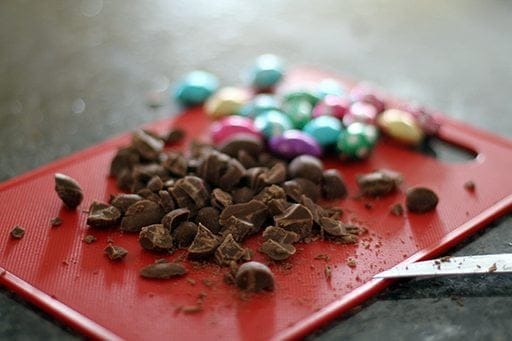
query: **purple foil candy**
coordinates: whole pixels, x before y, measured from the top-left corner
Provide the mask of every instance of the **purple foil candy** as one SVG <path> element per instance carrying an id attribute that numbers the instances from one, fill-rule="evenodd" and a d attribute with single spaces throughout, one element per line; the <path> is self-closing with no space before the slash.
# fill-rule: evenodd
<path id="1" fill-rule="evenodd" d="M 306 154 L 318 157 L 322 155 L 322 150 L 319 144 L 314 138 L 303 132 L 298 130 L 287 130 L 281 135 L 272 137 L 269 141 L 269 147 L 272 152 L 285 158 L 291 159 L 297 156 Z"/>

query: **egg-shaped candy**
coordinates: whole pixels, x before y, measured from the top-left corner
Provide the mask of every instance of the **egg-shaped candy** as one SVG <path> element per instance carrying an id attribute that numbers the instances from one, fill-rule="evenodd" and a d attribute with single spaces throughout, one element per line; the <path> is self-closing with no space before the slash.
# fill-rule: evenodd
<path id="1" fill-rule="evenodd" d="M 383 133 L 400 142 L 410 145 L 415 146 L 420 144 L 424 137 L 424 133 L 421 127 L 412 114 L 406 111 L 395 109 L 388 109 L 381 113 L 377 119 L 377 123 Z"/>
<path id="2" fill-rule="evenodd" d="M 183 80 L 178 85 L 175 90 L 173 95 L 176 101 L 182 105 L 187 106 L 194 106 L 203 104 L 219 87 L 218 79 L 211 73 L 203 71 L 193 71 L 185 76 Z"/>
<path id="3" fill-rule="evenodd" d="M 375 145 L 378 135 L 376 127 L 372 125 L 368 125 L 360 122 L 355 122 L 350 125 L 340 133 L 336 146 L 337 151 L 342 159 L 366 159 L 370 154 Z"/>
<path id="4" fill-rule="evenodd" d="M 280 111 L 276 110 L 270 110 L 263 112 L 254 119 L 254 125 L 258 131 L 260 131 L 267 139 L 273 136 L 280 135 L 286 131 L 293 128 L 292 122 L 287 115 Z"/>
<path id="5" fill-rule="evenodd" d="M 282 78 L 284 74 L 284 64 L 281 58 L 271 54 L 264 54 L 257 58 L 252 70 L 250 74 L 250 81 L 252 86 L 257 90 L 264 91 L 272 88 L 276 86 Z"/>
<path id="6" fill-rule="evenodd" d="M 361 101 L 357 101 L 352 103 L 343 118 L 343 122 L 345 126 L 349 126 L 351 124 L 355 122 L 359 122 L 369 124 L 374 124 L 378 113 L 377 108 L 373 104 L 366 102 Z"/>
<path id="7" fill-rule="evenodd" d="M 298 129 L 302 129 L 306 123 L 311 120 L 312 116 L 313 105 L 309 101 L 297 99 L 297 100 L 288 101 L 283 105 L 283 109 L 286 115 L 288 116 L 292 123 L 294 128 Z"/>
<path id="8" fill-rule="evenodd" d="M 261 133 L 257 129 L 254 124 L 253 120 L 249 118 L 236 115 L 232 115 L 221 119 L 217 121 L 212 123 L 210 127 L 210 133 L 212 140 L 215 144 L 219 144 L 231 137 L 237 134 L 243 133 L 246 134 L 253 135 L 257 137 L 261 137 Z"/>
<path id="9" fill-rule="evenodd" d="M 254 118 L 264 111 L 273 110 L 279 110 L 280 106 L 279 102 L 275 96 L 268 94 L 257 94 L 252 100 L 242 107 L 240 111 L 240 115 Z"/>
<path id="10" fill-rule="evenodd" d="M 206 114 L 212 118 L 219 118 L 225 116 L 231 115 L 238 114 L 241 109 L 250 99 L 250 94 L 246 90 L 238 88 L 232 87 L 224 87 L 218 91 L 212 96 L 208 100 L 205 104 L 205 108 Z"/>
<path id="11" fill-rule="evenodd" d="M 299 89 L 291 91 L 290 91 L 283 95 L 283 100 L 284 104 L 299 101 L 305 101 L 310 103 L 313 108 L 316 105 L 320 99 L 318 95 L 312 91 L 305 89 Z"/>
<path id="12" fill-rule="evenodd" d="M 322 99 L 329 95 L 339 96 L 339 97 L 347 95 L 346 94 L 346 89 L 341 83 L 334 79 L 330 78 L 327 78 L 322 80 L 318 83 L 316 90 L 317 96 L 321 99 Z"/>
<path id="13" fill-rule="evenodd" d="M 326 115 L 333 116 L 341 120 L 345 114 L 346 114 L 351 103 L 348 98 L 332 95 L 327 95 L 314 106 L 312 113 L 312 117 L 316 117 Z"/>
<path id="14" fill-rule="evenodd" d="M 365 83 L 361 83 L 353 87 L 350 91 L 350 98 L 355 102 L 364 102 L 372 104 L 376 108 L 378 113 L 382 112 L 386 106 L 385 100 L 380 97 L 372 87 Z"/>
<path id="15" fill-rule="evenodd" d="M 292 129 L 285 131 L 282 135 L 274 136 L 269 140 L 268 145 L 271 152 L 287 159 L 291 159 L 300 155 L 310 155 L 318 157 L 322 154 L 322 149 L 316 140 L 307 134 L 301 131 Z"/>
<path id="16" fill-rule="evenodd" d="M 303 131 L 312 136 L 322 147 L 335 144 L 343 128 L 341 122 L 336 118 L 332 116 L 320 116 L 315 118 L 310 121 L 304 126 Z"/>

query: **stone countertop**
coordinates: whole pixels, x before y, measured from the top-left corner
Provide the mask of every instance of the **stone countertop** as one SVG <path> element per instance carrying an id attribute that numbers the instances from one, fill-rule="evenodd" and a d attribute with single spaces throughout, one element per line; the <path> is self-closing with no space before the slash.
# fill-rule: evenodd
<path id="1" fill-rule="evenodd" d="M 0 2 L 0 180 L 5 180 L 147 122 L 166 117 L 176 109 L 163 94 L 180 76 L 193 69 L 206 69 L 218 75 L 224 84 L 238 84 L 243 78 L 243 72 L 257 55 L 268 52 L 280 55 L 292 64 L 307 63 L 344 74 L 355 79 L 368 80 L 398 96 L 439 110 L 453 117 L 512 139 L 512 105 L 509 97 L 512 86 L 511 2 L 503 1 L 304 1 L 171 1 L 134 2 L 93 0 L 40 2 L 12 0 Z M 325 340 L 351 339 L 378 340 L 511 339 L 510 317 L 512 313 L 512 275 L 403 280 L 310 337 Z M 0 339 L 73 339 L 81 337 L 6 290 L 0 289 Z M 512 218 L 506 215 L 450 253 L 459 255 L 512 252 Z M 148 105 L 148 98 L 161 103 L 161 107 L 152 109 Z"/>

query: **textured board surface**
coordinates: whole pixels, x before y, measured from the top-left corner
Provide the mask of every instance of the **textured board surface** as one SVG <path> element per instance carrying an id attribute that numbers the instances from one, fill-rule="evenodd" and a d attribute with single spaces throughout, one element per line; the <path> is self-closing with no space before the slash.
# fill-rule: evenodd
<path id="1" fill-rule="evenodd" d="M 262 339 L 303 335 L 384 288 L 390 282 L 383 280 L 371 280 L 373 275 L 403 261 L 412 261 L 436 255 L 452 246 L 510 208 L 512 204 L 512 183 L 506 178 L 512 166 L 512 142 L 440 116 L 443 125 L 438 137 L 478 153 L 477 158 L 470 162 L 449 164 L 385 141 L 380 142 L 371 158 L 366 162 L 344 164 L 334 159 L 325 160 L 325 166 L 338 168 L 344 175 L 351 195 L 357 194 L 354 178 L 357 174 L 380 168 L 390 168 L 401 172 L 405 179 L 400 192 L 371 202 L 372 209 L 365 208 L 366 200 L 357 200 L 352 197 L 331 203 L 345 209 L 344 221 L 357 220 L 370 230 L 357 245 L 340 245 L 324 242 L 297 245 L 298 253 L 286 264 L 271 264 L 277 283 L 275 292 L 246 297 L 223 282 L 224 269 L 214 266 L 195 268 L 187 264 L 189 272 L 186 278 L 158 282 L 139 278 L 137 269 L 161 257 L 142 250 L 138 244 L 136 235 L 122 234 L 116 231 L 92 231 L 85 225 L 87 206 L 95 199 L 108 200 L 110 194 L 118 192 L 114 181 L 107 176 L 110 161 L 117 148 L 129 142 L 129 134 L 125 134 L 9 181 L 0 186 L 0 198 L 4 204 L 0 206 L 0 282 L 32 301 L 79 330 L 91 336 L 132 339 L 168 337 Z M 414 185 L 425 185 L 439 193 L 440 202 L 435 212 L 421 215 L 407 214 L 403 217 L 392 216 L 388 209 L 393 203 L 404 201 L 404 189 Z M 54 172 L 66 173 L 79 181 L 85 193 L 84 201 L 77 211 L 69 211 L 63 208 L 53 189 Z M 188 139 L 205 137 L 209 122 L 200 110 L 192 110 L 176 118 L 154 123 L 146 126 L 163 132 L 173 126 L 180 126 L 188 132 Z M 109 239 L 129 250 L 129 254 L 123 262 L 111 263 L 102 253 Z M 317 81 L 327 75 L 309 70 L 299 70 L 289 75 L 288 84 Z M 204 310 L 196 314 L 179 313 L 176 308 L 195 304 L 199 296 L 204 296 Z M 14 224 L 24 226 L 26 234 L 22 240 L 10 240 L 9 231 Z M 51 228 L 50 219 L 59 215 L 65 222 L 59 227 Z M 94 234 L 98 239 L 96 243 L 86 245 L 81 239 L 88 234 Z M 476 182 L 476 191 L 472 193 L 464 190 L 464 183 L 469 180 Z M 345 263 L 350 256 L 356 259 L 356 268 L 351 268 Z M 247 244 L 255 249 L 261 241 L 255 238 Z M 325 278 L 326 265 L 332 269 L 331 279 Z M 178 252 L 166 258 L 173 260 L 183 255 Z M 329 260 L 315 259 L 320 255 L 328 255 Z M 265 259 L 255 252 L 255 260 Z"/>

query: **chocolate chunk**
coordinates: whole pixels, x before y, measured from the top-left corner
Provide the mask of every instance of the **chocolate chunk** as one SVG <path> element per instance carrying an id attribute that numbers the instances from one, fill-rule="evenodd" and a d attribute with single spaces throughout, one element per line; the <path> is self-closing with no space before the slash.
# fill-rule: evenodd
<path id="1" fill-rule="evenodd" d="M 224 239 L 224 240 L 219 246 L 216 250 L 214 256 L 215 260 L 219 265 L 224 266 L 228 266 L 232 262 L 238 262 L 246 254 L 246 250 L 239 245 L 235 240 L 231 234 L 228 234 Z"/>
<path id="2" fill-rule="evenodd" d="M 24 236 L 25 232 L 25 229 L 19 225 L 15 225 L 11 230 L 10 234 L 12 239 L 20 239 Z"/>
<path id="3" fill-rule="evenodd" d="M 301 203 L 311 212 L 313 220 L 316 224 L 320 225 L 320 218 L 325 215 L 325 213 L 322 208 L 322 207 L 314 203 L 310 198 L 305 195 L 301 195 Z"/>
<path id="4" fill-rule="evenodd" d="M 233 216 L 241 220 L 243 220 L 253 224 L 255 229 L 258 230 L 264 223 L 268 216 L 268 210 L 265 204 L 260 201 L 256 200 L 252 200 L 248 202 L 240 204 L 235 204 L 227 207 L 221 212 L 220 219 L 220 224 L 225 226 L 229 223 L 228 219 Z"/>
<path id="5" fill-rule="evenodd" d="M 175 186 L 169 189 L 169 190 L 177 206 L 182 208 L 186 208 L 190 210 L 191 214 L 191 215 L 195 215 L 197 211 L 196 205 L 192 199 L 190 197 L 181 187 Z"/>
<path id="6" fill-rule="evenodd" d="M 205 259 L 213 255 L 216 249 L 220 244 L 220 239 L 216 236 L 208 229 L 203 225 L 199 223 L 197 233 L 192 243 L 188 249 L 188 258 L 193 259 Z"/>
<path id="7" fill-rule="evenodd" d="M 212 145 L 211 144 L 207 144 L 197 140 L 192 140 L 189 146 L 189 151 L 190 157 L 194 159 L 198 159 L 210 153 L 214 150 Z"/>
<path id="8" fill-rule="evenodd" d="M 347 196 L 347 191 L 345 183 L 341 175 L 338 170 L 334 169 L 328 169 L 323 172 L 322 179 L 322 194 L 324 198 L 330 200 L 332 199 L 343 198 Z"/>
<path id="9" fill-rule="evenodd" d="M 281 261 L 287 259 L 294 254 L 295 254 L 296 250 L 294 246 L 290 244 L 279 243 L 272 239 L 267 239 L 262 245 L 259 250 L 261 252 L 265 254 L 270 258 L 277 261 Z"/>
<path id="10" fill-rule="evenodd" d="M 313 156 L 309 155 L 301 155 L 296 157 L 292 160 L 288 166 L 288 173 L 291 178 L 306 178 L 314 183 L 319 184 L 323 177 L 323 165 L 321 161 L 317 158 Z"/>
<path id="11" fill-rule="evenodd" d="M 281 162 L 283 161 L 273 156 L 272 154 L 263 152 L 258 155 L 258 162 L 260 166 L 264 167 L 269 168 L 273 167 L 276 163 Z"/>
<path id="12" fill-rule="evenodd" d="M 173 210 L 168 213 L 162 218 L 161 222 L 165 228 L 169 230 L 169 231 L 173 231 L 176 228 L 183 222 L 187 221 L 189 219 L 190 215 L 190 210 L 186 208 L 180 208 Z"/>
<path id="13" fill-rule="evenodd" d="M 260 190 L 266 185 L 262 177 L 268 170 L 268 168 L 264 167 L 254 167 L 249 169 L 248 169 L 245 174 L 243 180 L 244 180 L 244 184 L 246 184 L 252 189 L 256 191 Z"/>
<path id="14" fill-rule="evenodd" d="M 397 203 L 393 205 L 390 210 L 390 213 L 396 216 L 402 216 L 404 212 L 403 206 L 399 203 Z"/>
<path id="15" fill-rule="evenodd" d="M 343 217 L 343 211 L 341 208 L 337 207 L 323 207 L 321 212 L 322 212 L 321 216 L 326 217 L 328 217 L 334 219 L 339 219 L 342 215 Z"/>
<path id="16" fill-rule="evenodd" d="M 160 153 L 163 151 L 164 143 L 161 139 L 155 137 L 140 129 L 132 135 L 132 144 L 133 148 L 135 148 L 142 158 L 153 161 L 158 159 Z"/>
<path id="17" fill-rule="evenodd" d="M 381 196 L 389 194 L 397 190 L 398 187 L 402 181 L 402 177 L 399 173 L 389 170 L 383 170 L 385 169 L 358 176 L 357 181 L 360 191 L 362 195 L 371 196 Z"/>
<path id="18" fill-rule="evenodd" d="M 275 225 L 286 230 L 294 232 L 302 238 L 308 237 L 311 233 L 312 228 L 313 224 L 313 218 L 311 212 L 304 206 L 300 204 L 293 204 L 282 214 L 274 217 Z"/>
<path id="19" fill-rule="evenodd" d="M 183 222 L 174 229 L 172 233 L 174 238 L 175 245 L 179 248 L 188 248 L 192 243 L 197 233 L 198 229 L 198 225 L 193 222 L 187 221 Z"/>
<path id="20" fill-rule="evenodd" d="M 229 160 L 232 159 L 228 155 L 220 153 L 217 151 L 212 151 L 203 156 L 198 166 L 197 175 L 209 183 L 218 186 L 220 177 L 222 176 L 227 169 Z"/>
<path id="21" fill-rule="evenodd" d="M 57 227 L 62 225 L 63 221 L 60 217 L 57 216 L 57 217 L 52 218 L 50 221 L 51 226 L 53 227 Z"/>
<path id="22" fill-rule="evenodd" d="M 228 235 L 232 235 L 233 238 L 238 242 L 242 242 L 251 234 L 255 233 L 260 229 L 255 227 L 252 223 L 236 217 L 230 216 L 224 223 L 222 228 L 221 233 L 224 238 Z"/>
<path id="23" fill-rule="evenodd" d="M 121 219 L 121 214 L 119 210 L 115 207 L 111 205 L 101 202 L 95 201 L 90 205 L 87 220 L 87 224 L 94 228 L 106 228 L 114 226 L 118 224 Z"/>
<path id="24" fill-rule="evenodd" d="M 217 188 L 212 191 L 211 196 L 211 204 L 212 206 L 221 210 L 228 206 L 232 205 L 233 204 L 233 200 L 232 196 L 228 193 L 218 188 Z"/>
<path id="25" fill-rule="evenodd" d="M 132 177 L 134 184 L 138 186 L 132 188 L 132 192 L 135 193 L 140 189 L 147 186 L 146 185 L 154 176 L 158 176 L 162 179 L 167 179 L 167 171 L 160 164 L 156 163 L 151 163 L 147 164 L 138 164 L 133 167 L 132 173 Z"/>
<path id="26" fill-rule="evenodd" d="M 117 176 L 117 181 L 116 183 L 119 188 L 126 191 L 131 190 L 132 187 L 134 182 L 133 179 L 132 175 L 132 171 L 129 169 L 122 169 Z"/>
<path id="27" fill-rule="evenodd" d="M 161 252 L 171 251 L 173 247 L 173 240 L 169 230 L 165 228 L 162 224 L 153 224 L 142 228 L 139 234 L 139 242 L 142 247 L 147 250 Z"/>
<path id="28" fill-rule="evenodd" d="M 272 199 L 268 202 L 267 206 L 269 210 L 271 215 L 273 216 L 281 214 L 292 204 L 290 203 L 284 199 Z"/>
<path id="29" fill-rule="evenodd" d="M 177 127 L 177 128 L 172 129 L 162 136 L 163 142 L 164 140 L 165 145 L 171 145 L 179 143 L 185 138 L 186 134 L 185 130 L 181 128 Z"/>
<path id="30" fill-rule="evenodd" d="M 142 227 L 154 224 L 160 223 L 164 214 L 162 209 L 159 204 L 158 204 L 153 201 L 144 199 L 137 202 L 129 207 L 121 221 L 121 230 L 128 232 L 140 232 Z"/>
<path id="31" fill-rule="evenodd" d="M 254 157 L 259 155 L 263 149 L 263 144 L 260 138 L 247 134 L 236 134 L 231 137 L 227 139 L 219 146 L 219 150 L 224 153 L 232 157 L 236 157 L 241 150 L 245 151 L 250 155 Z"/>
<path id="32" fill-rule="evenodd" d="M 104 252 L 110 260 L 117 261 L 121 260 L 122 259 L 128 254 L 127 250 L 120 246 L 109 244 L 104 250 Z"/>
<path id="33" fill-rule="evenodd" d="M 110 201 L 110 204 L 115 207 L 120 211 L 122 215 L 124 215 L 126 211 L 130 206 L 139 201 L 143 199 L 142 197 L 136 194 L 119 194 L 117 195 L 112 197 Z"/>
<path id="34" fill-rule="evenodd" d="M 435 209 L 439 201 L 438 197 L 435 192 L 428 188 L 424 187 L 415 187 L 407 190 L 406 195 L 406 206 L 409 211 L 416 213 L 424 213 Z"/>
<path id="35" fill-rule="evenodd" d="M 220 230 L 221 227 L 219 221 L 220 211 L 213 207 L 209 206 L 203 208 L 198 211 L 194 221 L 198 224 L 200 223 L 207 227 L 212 233 L 217 234 Z"/>
<path id="36" fill-rule="evenodd" d="M 301 202 L 301 196 L 304 195 L 308 196 L 312 200 L 317 202 L 320 198 L 320 187 L 311 181 L 307 179 L 303 178 L 295 178 L 295 179 L 284 182 L 283 187 L 286 193 L 289 198 L 296 202 Z"/>
<path id="37" fill-rule="evenodd" d="M 350 234 L 347 230 L 347 225 L 342 222 L 338 220 L 326 217 L 322 217 L 320 220 L 321 226 L 322 231 L 332 236 L 345 236 Z"/>
<path id="38" fill-rule="evenodd" d="M 178 177 L 182 177 L 187 174 L 188 166 L 188 162 L 186 158 L 180 153 L 176 152 L 170 152 L 163 155 L 163 159 L 162 163 L 163 167 L 167 170 L 173 175 Z"/>
<path id="39" fill-rule="evenodd" d="M 244 175 L 246 171 L 240 162 L 235 159 L 230 159 L 227 164 L 227 168 L 223 175 L 220 176 L 218 183 L 219 187 L 224 190 L 228 191 L 238 184 Z"/>
<path id="40" fill-rule="evenodd" d="M 275 184 L 279 184 L 285 181 L 287 176 L 285 163 L 281 162 L 277 162 L 268 170 L 259 175 L 259 177 L 264 184 L 268 185 Z"/>
<path id="41" fill-rule="evenodd" d="M 169 279 L 175 277 L 179 277 L 184 275 L 188 272 L 181 264 L 164 261 L 158 261 L 154 263 L 147 266 L 139 270 L 139 275 L 145 278 L 156 279 Z"/>
<path id="42" fill-rule="evenodd" d="M 247 168 L 251 168 L 257 166 L 257 164 L 256 159 L 252 156 L 246 151 L 244 150 L 240 150 L 238 153 L 237 158 L 240 163 L 247 169 Z"/>
<path id="43" fill-rule="evenodd" d="M 87 244 L 90 244 L 96 241 L 98 239 L 93 235 L 89 235 L 91 234 L 87 235 L 81 240 Z"/>
<path id="44" fill-rule="evenodd" d="M 279 186 L 275 185 L 271 185 L 262 189 L 253 199 L 258 200 L 262 202 L 267 205 L 271 200 L 276 199 L 284 199 L 286 198 L 286 194 L 283 188 Z"/>
<path id="45" fill-rule="evenodd" d="M 270 239 L 283 244 L 290 244 L 298 242 L 300 239 L 299 235 L 294 232 L 286 230 L 280 227 L 274 226 L 268 226 L 263 232 L 263 237 L 266 241 Z"/>
<path id="46" fill-rule="evenodd" d="M 464 183 L 464 188 L 469 192 L 474 192 L 476 187 L 475 182 L 470 180 Z"/>
<path id="47" fill-rule="evenodd" d="M 175 187 L 179 188 L 188 195 L 193 202 L 197 210 L 205 206 L 210 200 L 208 191 L 207 190 L 205 182 L 201 178 L 194 176 L 186 176 L 176 181 Z"/>
<path id="48" fill-rule="evenodd" d="M 175 205 L 174 200 L 171 195 L 167 190 L 160 190 L 158 193 L 159 199 L 159 203 L 165 213 L 167 213 L 175 209 Z"/>
<path id="49" fill-rule="evenodd" d="M 147 184 L 147 187 L 150 191 L 155 192 L 162 190 L 164 184 L 161 178 L 157 175 L 156 175 L 150 179 Z"/>
<path id="50" fill-rule="evenodd" d="M 55 190 L 59 197 L 68 208 L 74 209 L 82 202 L 83 198 L 83 193 L 81 188 L 77 181 L 70 177 L 66 175 L 59 173 L 55 173 L 54 177 L 55 179 Z"/>
<path id="51" fill-rule="evenodd" d="M 119 149 L 114 157 L 111 162 L 110 169 L 110 176 L 120 177 L 122 172 L 126 172 L 130 173 L 133 166 L 140 162 L 140 157 L 136 149 L 131 146 L 127 146 L 129 147 L 124 147 Z"/>
<path id="52" fill-rule="evenodd" d="M 238 269 L 236 275 L 235 280 L 237 287 L 244 291 L 255 292 L 264 291 L 262 290 L 273 291 L 274 289 L 274 277 L 272 271 L 265 265 L 258 262 L 252 261 L 242 264 Z"/>
<path id="53" fill-rule="evenodd" d="M 255 191 L 252 189 L 248 187 L 242 187 L 240 188 L 234 189 L 231 194 L 232 194 L 233 202 L 237 204 L 249 202 L 254 197 Z"/>
<path id="54" fill-rule="evenodd" d="M 145 187 L 137 191 L 137 194 L 143 198 L 144 199 L 154 201 L 154 202 L 159 204 L 160 200 L 160 199 L 159 195 L 155 193 L 148 188 Z"/>

